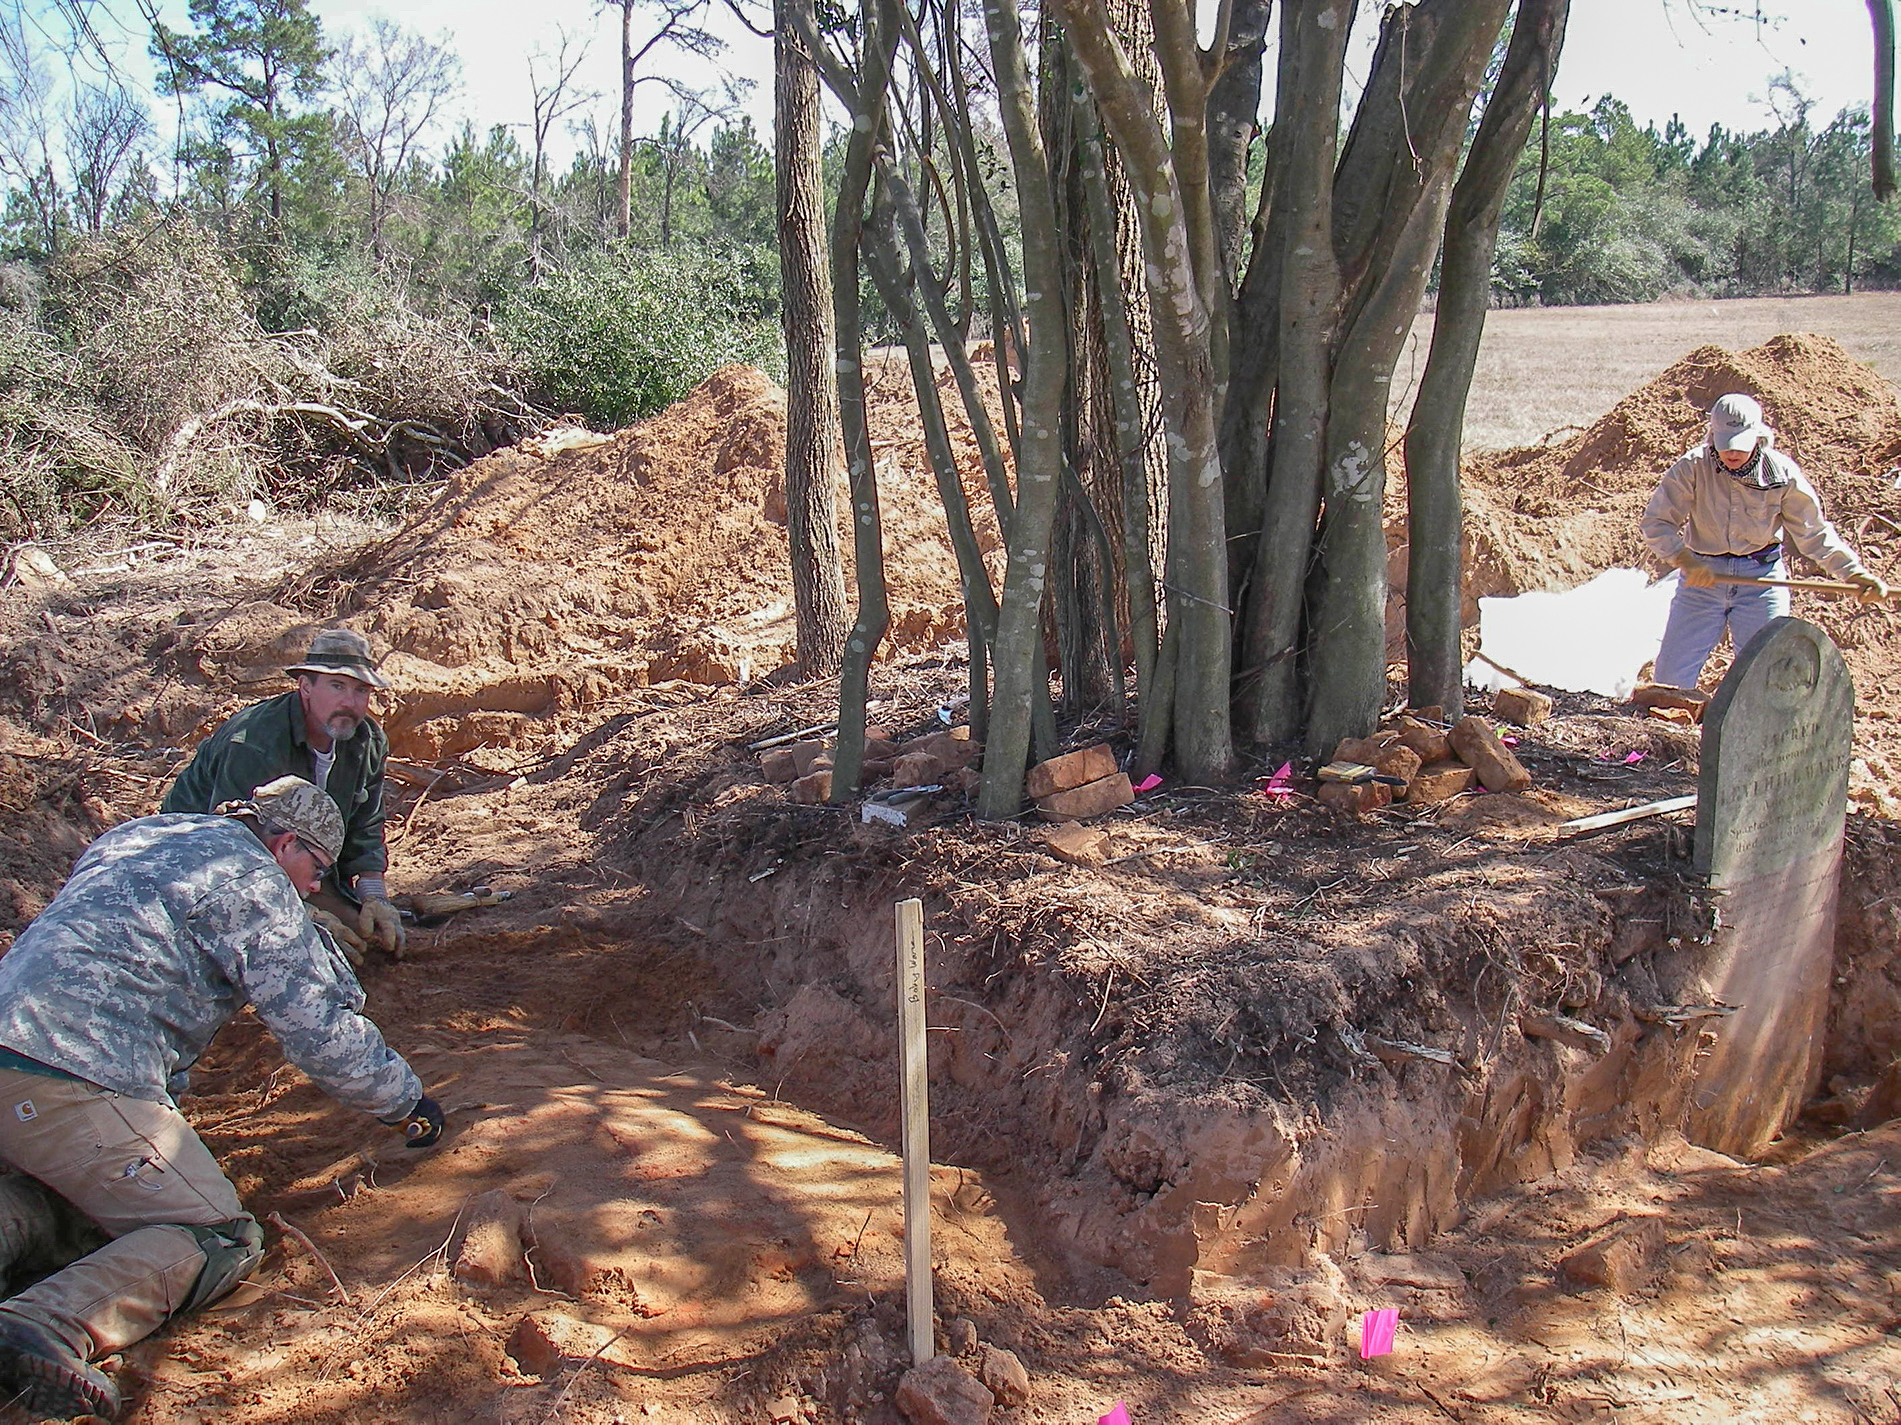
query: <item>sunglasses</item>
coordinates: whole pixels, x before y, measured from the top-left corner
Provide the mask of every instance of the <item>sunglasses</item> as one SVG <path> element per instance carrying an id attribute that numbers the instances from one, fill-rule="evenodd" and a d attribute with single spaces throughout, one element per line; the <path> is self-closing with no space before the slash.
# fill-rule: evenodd
<path id="1" fill-rule="evenodd" d="M 334 859 L 325 852 L 300 835 L 294 835 L 298 843 L 312 860 L 320 872 L 327 872 L 334 863 Z"/>

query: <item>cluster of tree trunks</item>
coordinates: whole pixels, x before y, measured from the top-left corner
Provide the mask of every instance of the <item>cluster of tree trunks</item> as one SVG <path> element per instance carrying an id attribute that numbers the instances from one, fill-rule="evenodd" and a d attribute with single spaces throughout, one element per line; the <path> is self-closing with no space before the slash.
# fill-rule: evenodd
<path id="1" fill-rule="evenodd" d="M 1466 401 L 1487 306 L 1501 206 L 1558 64 L 1570 0 L 1415 0 L 1386 9 L 1367 80 L 1343 139 L 1339 120 L 1354 5 L 1348 0 L 1282 0 L 1271 126 L 1257 131 L 1272 0 L 1223 0 L 1204 49 L 1189 0 L 1049 0 L 1033 53 L 1016 0 L 980 0 L 985 47 L 966 42 L 961 0 L 866 0 L 839 32 L 824 32 L 808 0 L 780 0 L 780 18 L 852 119 L 830 232 L 839 413 L 853 504 L 859 616 L 843 644 L 837 798 L 856 790 L 869 666 L 886 625 L 875 471 L 864 421 L 859 271 L 867 271 L 905 343 L 963 577 L 970 625 L 972 717 L 987 745 L 979 812 L 996 818 L 1020 811 L 1025 763 L 1054 749 L 1049 654 L 1054 643 L 1070 713 L 1137 711 L 1138 768 L 1205 782 L 1231 774 L 1237 742 L 1322 749 L 1373 728 L 1388 698 L 1388 459 L 1405 463 L 1409 701 L 1461 708 L 1459 454 Z M 1000 598 L 979 556 L 941 411 L 935 358 L 948 362 L 978 440 L 1007 556 Z M 989 72 L 1019 215 L 1021 272 L 1013 271 L 977 154 L 966 73 Z M 1436 262 L 1441 274 L 1433 341 L 1404 432 L 1389 434 L 1391 380 Z M 1001 399 L 994 411 L 980 397 L 964 339 L 975 321 L 995 337 Z M 822 483 L 822 427 L 805 424 L 799 481 Z M 801 652 L 814 672 L 830 658 L 817 632 Z M 794 535 L 794 564 L 826 556 Z M 1888 0 L 1869 0 L 1879 37 Z"/>

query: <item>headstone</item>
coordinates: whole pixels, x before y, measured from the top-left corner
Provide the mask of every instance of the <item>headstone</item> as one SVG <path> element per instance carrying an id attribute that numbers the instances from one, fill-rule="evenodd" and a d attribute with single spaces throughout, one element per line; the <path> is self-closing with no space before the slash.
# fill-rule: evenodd
<path id="1" fill-rule="evenodd" d="M 1717 1024 L 1717 1040 L 1695 1071 L 1685 1132 L 1694 1142 L 1735 1156 L 1755 1156 L 1792 1121 L 1819 1078 L 1831 971 L 1852 736 L 1853 687 L 1839 651 L 1823 630 L 1801 619 L 1775 618 L 1742 649 L 1705 713 L 1694 852 L 1696 869 L 1716 898 L 1717 922 L 1705 975 L 1717 999 L 1740 1008 Z"/>

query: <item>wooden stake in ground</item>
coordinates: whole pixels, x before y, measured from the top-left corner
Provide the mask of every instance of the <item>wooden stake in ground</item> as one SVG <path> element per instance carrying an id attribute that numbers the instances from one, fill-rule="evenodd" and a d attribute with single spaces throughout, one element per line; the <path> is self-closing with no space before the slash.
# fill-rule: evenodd
<path id="1" fill-rule="evenodd" d="M 930 1246 L 930 1168 L 923 930 L 921 901 L 913 898 L 896 905 L 897 975 L 901 1081 L 904 1237 L 909 1333 L 914 1364 L 923 1365 L 934 1357 L 934 1312 Z"/>

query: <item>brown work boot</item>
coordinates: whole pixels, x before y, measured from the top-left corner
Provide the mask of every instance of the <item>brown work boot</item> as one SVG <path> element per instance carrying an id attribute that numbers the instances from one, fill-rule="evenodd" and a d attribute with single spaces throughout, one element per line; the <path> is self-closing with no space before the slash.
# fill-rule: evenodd
<path id="1" fill-rule="evenodd" d="M 108 1377 L 79 1358 L 63 1341 L 36 1323 L 9 1313 L 0 1313 L 0 1406 L 20 1406 L 39 1417 L 66 1419 L 91 1414 L 109 1418 L 117 1413 L 121 1403 L 118 1391 Z"/>

